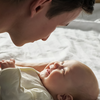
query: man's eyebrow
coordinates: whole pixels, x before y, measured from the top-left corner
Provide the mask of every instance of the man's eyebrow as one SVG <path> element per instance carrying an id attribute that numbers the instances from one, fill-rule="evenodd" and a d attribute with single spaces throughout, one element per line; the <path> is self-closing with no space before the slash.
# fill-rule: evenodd
<path id="1" fill-rule="evenodd" d="M 66 26 L 70 25 L 68 24 L 64 25 Z"/>

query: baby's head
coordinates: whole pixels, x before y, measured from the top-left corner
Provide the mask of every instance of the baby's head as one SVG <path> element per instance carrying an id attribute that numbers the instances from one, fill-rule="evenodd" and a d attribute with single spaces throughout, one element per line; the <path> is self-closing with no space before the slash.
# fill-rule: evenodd
<path id="1" fill-rule="evenodd" d="M 50 64 L 46 66 L 44 70 L 41 73 L 40 71 L 40 75 L 39 75 L 44 85 L 50 93 L 53 96 L 54 100 L 96 100 L 97 97 L 99 92 L 99 89 L 97 80 L 94 74 L 90 68 L 80 62 L 72 60 L 68 61 L 60 62 L 55 62 Z"/>

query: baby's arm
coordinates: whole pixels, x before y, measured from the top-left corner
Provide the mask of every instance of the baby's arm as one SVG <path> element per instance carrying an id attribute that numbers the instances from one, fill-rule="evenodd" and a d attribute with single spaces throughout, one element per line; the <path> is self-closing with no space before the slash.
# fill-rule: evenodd
<path id="1" fill-rule="evenodd" d="M 35 69 L 40 72 L 50 63 L 29 63 L 21 62 L 17 62 L 16 65 L 22 67 L 31 67 Z"/>
<path id="2" fill-rule="evenodd" d="M 13 59 L 9 59 L 11 60 L 4 60 L 0 61 L 0 65 L 1 69 L 10 68 L 15 68 L 15 60 Z"/>

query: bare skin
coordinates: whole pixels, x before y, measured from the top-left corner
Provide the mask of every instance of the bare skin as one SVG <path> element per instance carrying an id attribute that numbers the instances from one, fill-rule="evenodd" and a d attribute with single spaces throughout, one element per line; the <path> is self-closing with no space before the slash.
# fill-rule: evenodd
<path id="1" fill-rule="evenodd" d="M 17 61 L 16 66 L 25 67 L 31 67 L 35 69 L 40 72 L 50 63 L 28 63 L 22 62 L 18 62 Z"/>
<path id="2" fill-rule="evenodd" d="M 0 66 L 2 70 L 6 68 L 10 68 L 8 67 L 13 68 L 15 68 L 15 60 L 13 59 L 9 59 L 11 60 L 4 60 L 0 61 Z"/>
<path id="3" fill-rule="evenodd" d="M 13 4 L 11 7 L 11 4 L 9 2 L 7 3 L 0 1 L 0 33 L 4 32 L 8 32 L 12 40 L 15 45 L 20 46 L 24 45 L 24 44 L 29 42 L 33 42 L 37 40 L 42 39 L 43 41 L 47 40 L 50 35 L 52 31 L 54 31 L 56 27 L 60 25 L 61 26 L 66 26 L 68 24 L 78 16 L 82 10 L 82 8 L 79 8 L 74 10 L 70 12 L 66 12 L 56 16 L 50 19 L 49 20 L 46 16 L 46 14 L 49 8 L 49 6 L 52 0 L 38 0 L 38 1 L 34 6 L 34 4 L 33 0 L 25 0 L 23 4 L 23 2 L 17 5 L 18 4 Z"/>
<path id="4" fill-rule="evenodd" d="M 0 65 L 1 69 L 10 68 L 8 67 L 15 68 L 15 64 L 16 66 L 25 67 L 31 67 L 35 69 L 40 72 L 50 63 L 31 63 L 19 62 L 15 63 L 15 60 L 13 58 L 9 60 L 4 60 L 0 61 Z"/>

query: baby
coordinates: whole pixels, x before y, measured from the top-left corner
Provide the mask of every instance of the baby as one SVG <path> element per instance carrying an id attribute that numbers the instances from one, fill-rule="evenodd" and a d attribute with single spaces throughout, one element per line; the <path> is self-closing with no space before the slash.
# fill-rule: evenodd
<path id="1" fill-rule="evenodd" d="M 69 61 L 59 62 L 55 62 L 51 63 L 46 66 L 41 66 L 43 67 L 41 68 L 46 67 L 41 71 L 36 74 L 38 75 L 40 79 L 43 84 L 43 85 L 51 95 L 54 100 L 96 100 L 98 96 L 99 92 L 99 89 L 97 80 L 94 74 L 90 68 L 78 61 L 72 60 L 67 60 Z M 3 60 L 0 62 L 1 66 L 2 71 L 3 70 L 11 68 L 15 68 L 15 61 L 12 59 L 6 61 L 4 60 Z M 31 67 L 35 68 L 37 67 L 31 66 Z M 47 100 L 47 99 L 43 98 L 43 100 Z M 21 68 L 24 69 L 24 68 L 25 67 Z M 48 100 L 51 100 L 49 98 Z M 34 74 L 34 71 L 33 72 Z"/>

